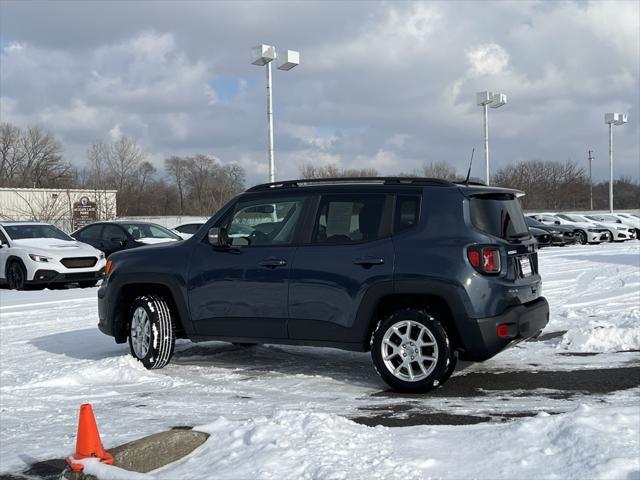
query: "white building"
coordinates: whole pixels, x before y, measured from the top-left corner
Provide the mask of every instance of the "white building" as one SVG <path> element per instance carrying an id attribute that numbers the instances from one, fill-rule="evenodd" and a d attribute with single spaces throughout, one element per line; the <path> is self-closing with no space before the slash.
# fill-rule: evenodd
<path id="1" fill-rule="evenodd" d="M 51 223 L 65 231 L 70 232 L 83 225 L 94 221 L 115 219 L 116 215 L 116 190 L 62 189 L 26 188 L 0 188 L 0 220 L 24 220 L 41 221 Z"/>

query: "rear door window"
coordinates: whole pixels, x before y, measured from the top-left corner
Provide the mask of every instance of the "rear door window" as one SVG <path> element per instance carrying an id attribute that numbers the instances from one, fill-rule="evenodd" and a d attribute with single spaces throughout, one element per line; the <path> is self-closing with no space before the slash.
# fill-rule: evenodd
<path id="1" fill-rule="evenodd" d="M 355 194 L 351 195 L 327 195 L 322 197 L 314 226 L 313 243 L 338 244 L 356 243 L 374 240 L 384 235 L 388 229 L 384 224 L 383 217 L 386 195 L 380 194 Z"/>
<path id="2" fill-rule="evenodd" d="M 513 195 L 505 194 L 489 194 L 472 197 L 470 201 L 470 209 L 471 221 L 476 228 L 497 237 L 505 239 L 510 239 L 525 238 L 530 236 L 528 228 L 525 222 L 519 201 Z"/>

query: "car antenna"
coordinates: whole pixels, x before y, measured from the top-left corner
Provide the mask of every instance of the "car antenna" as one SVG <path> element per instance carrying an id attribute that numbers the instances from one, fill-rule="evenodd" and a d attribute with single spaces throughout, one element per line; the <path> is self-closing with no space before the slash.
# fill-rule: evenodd
<path id="1" fill-rule="evenodd" d="M 468 186 L 473 159 L 475 148 L 476 147 L 473 147 L 470 161 L 468 171 L 465 182 L 465 186 Z"/>

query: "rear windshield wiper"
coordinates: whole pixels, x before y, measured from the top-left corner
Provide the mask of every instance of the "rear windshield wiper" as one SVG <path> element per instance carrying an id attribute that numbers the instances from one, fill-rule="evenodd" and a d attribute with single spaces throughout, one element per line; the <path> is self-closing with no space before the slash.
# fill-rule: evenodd
<path id="1" fill-rule="evenodd" d="M 507 239 L 518 239 L 528 237 L 531 235 L 527 232 L 522 232 L 520 233 L 519 233 L 507 236 Z"/>

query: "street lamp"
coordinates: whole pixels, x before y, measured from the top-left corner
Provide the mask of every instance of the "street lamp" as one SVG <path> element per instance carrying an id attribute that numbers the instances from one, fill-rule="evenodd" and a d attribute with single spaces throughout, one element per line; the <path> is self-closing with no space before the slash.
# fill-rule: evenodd
<path id="1" fill-rule="evenodd" d="M 488 91 L 485 91 L 476 93 L 477 105 L 483 107 L 484 117 L 484 150 L 485 154 L 486 184 L 489 185 L 490 181 L 489 156 L 488 137 L 488 107 L 494 108 L 499 108 L 507 103 L 507 97 L 505 94 Z"/>
<path id="2" fill-rule="evenodd" d="M 273 142 L 273 123 L 272 100 L 272 77 L 271 62 L 277 58 L 277 54 L 274 46 L 261 44 L 252 49 L 252 65 L 266 66 L 267 90 L 267 116 L 268 138 L 269 177 L 271 183 L 275 182 L 275 166 Z M 286 50 L 284 57 L 278 67 L 279 70 L 287 71 L 299 64 L 299 52 L 290 50 Z"/>
<path id="3" fill-rule="evenodd" d="M 628 118 L 627 114 L 615 113 L 607 113 L 605 116 L 605 124 L 608 124 L 609 128 L 609 151 L 610 171 L 609 194 L 609 201 L 610 213 L 613 213 L 613 144 L 612 127 L 622 125 L 628 122 Z"/>

